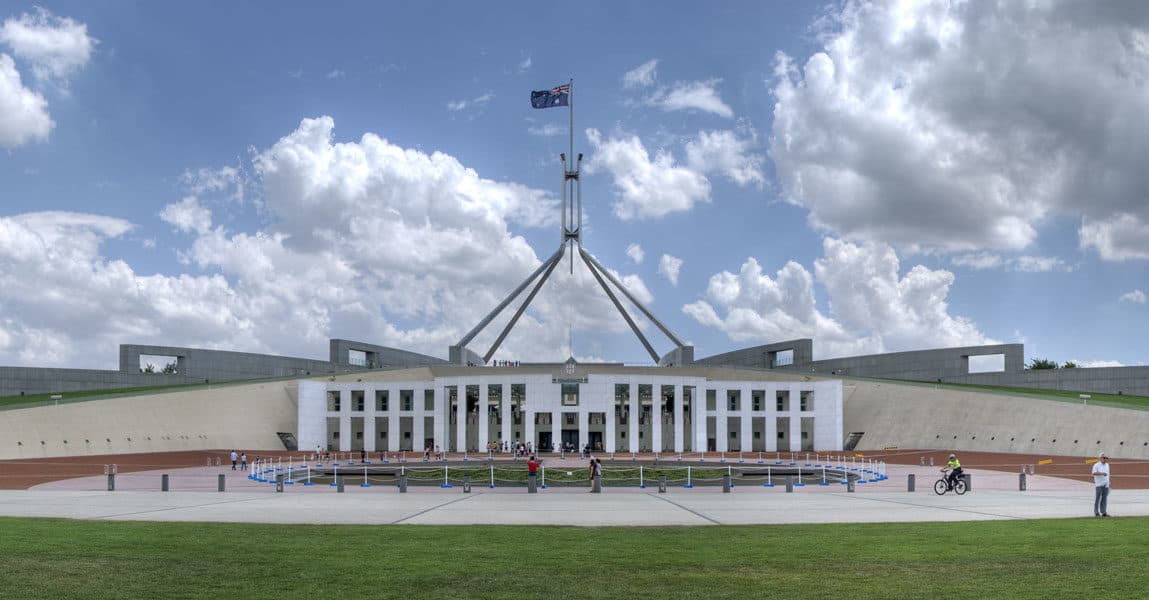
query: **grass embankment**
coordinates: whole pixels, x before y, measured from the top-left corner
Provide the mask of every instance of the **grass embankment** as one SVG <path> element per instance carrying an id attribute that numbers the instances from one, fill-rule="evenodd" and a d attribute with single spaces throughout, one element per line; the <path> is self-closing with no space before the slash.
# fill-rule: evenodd
<path id="1" fill-rule="evenodd" d="M 298 526 L 0 519 L 1 590 L 10 598 L 352 598 L 644 598 L 962 598 L 1143 597 L 1148 584 L 1149 519 L 1087 519 L 950 523 L 664 528 L 598 528 L 477 526 Z"/>
<path id="2" fill-rule="evenodd" d="M 1149 396 L 1144 396 L 1124 394 L 1111 394 L 1065 390 L 1051 390 L 1047 389 L 973 384 L 951 383 L 939 383 L 919 381 L 881 380 L 894 384 L 912 385 L 966 391 L 977 391 L 1000 394 L 1074 403 L 1083 403 L 1079 396 L 1084 393 L 1091 395 L 1087 402 L 1094 405 L 1141 409 L 1149 409 Z"/>

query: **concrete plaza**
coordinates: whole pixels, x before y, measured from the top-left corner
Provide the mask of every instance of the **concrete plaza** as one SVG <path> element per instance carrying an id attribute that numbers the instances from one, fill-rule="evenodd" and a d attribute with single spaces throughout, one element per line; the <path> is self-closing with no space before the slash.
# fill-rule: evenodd
<path id="1" fill-rule="evenodd" d="M 475 486 L 469 494 L 460 488 L 412 487 L 407 494 L 390 485 L 361 488 L 350 477 L 344 494 L 328 486 L 288 486 L 283 493 L 275 493 L 275 486 L 251 481 L 240 473 L 226 470 L 227 492 L 214 492 L 219 470 L 206 468 L 169 470 L 173 492 L 160 492 L 158 471 L 121 475 L 115 492 L 102 491 L 105 477 L 81 478 L 41 485 L 29 490 L 0 490 L 0 515 L 23 517 L 54 517 L 97 520 L 192 521 L 304 524 L 464 524 L 629 526 L 960 521 L 1086 517 L 1092 515 L 1093 486 L 1055 477 L 1030 476 L 1028 491 L 1018 491 L 1017 474 L 972 470 L 973 490 L 963 496 L 936 496 L 931 489 L 937 469 L 890 465 L 889 479 L 858 485 L 856 493 L 848 493 L 842 485 L 807 485 L 787 494 L 782 484 L 772 487 L 739 485 L 729 494 L 716 487 L 672 488 L 660 494 L 656 487 L 608 487 L 600 494 L 590 494 L 586 488 L 551 488 L 529 495 L 524 488 Z M 1149 489 L 1114 489 L 1110 497 L 1110 512 L 1118 516 L 1149 516 Z M 906 491 L 907 474 L 917 474 L 917 492 Z"/>

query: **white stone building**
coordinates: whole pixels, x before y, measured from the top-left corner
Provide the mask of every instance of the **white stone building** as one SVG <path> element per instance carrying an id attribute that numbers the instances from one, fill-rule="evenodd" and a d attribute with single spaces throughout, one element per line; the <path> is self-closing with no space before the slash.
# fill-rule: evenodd
<path id="1" fill-rule="evenodd" d="M 528 443 L 539 451 L 554 450 L 560 442 L 571 448 L 589 447 L 596 452 L 761 452 L 841 449 L 843 442 L 842 381 L 765 371 L 709 367 L 636 367 L 607 364 L 581 364 L 571 361 L 561 364 L 491 367 L 441 366 L 367 373 L 357 382 L 300 380 L 298 390 L 298 440 L 300 449 L 324 448 L 343 451 L 418 451 L 434 447 L 453 452 L 485 452 L 489 443 Z"/>

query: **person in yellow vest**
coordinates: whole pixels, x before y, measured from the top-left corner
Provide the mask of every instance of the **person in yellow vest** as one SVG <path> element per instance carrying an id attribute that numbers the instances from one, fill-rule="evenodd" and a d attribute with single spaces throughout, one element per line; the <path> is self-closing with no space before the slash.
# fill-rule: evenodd
<path id="1" fill-rule="evenodd" d="M 947 464 L 947 468 L 949 471 L 947 478 L 947 490 L 953 490 L 954 485 L 962 473 L 962 468 L 960 463 L 955 454 L 951 453 Z"/>

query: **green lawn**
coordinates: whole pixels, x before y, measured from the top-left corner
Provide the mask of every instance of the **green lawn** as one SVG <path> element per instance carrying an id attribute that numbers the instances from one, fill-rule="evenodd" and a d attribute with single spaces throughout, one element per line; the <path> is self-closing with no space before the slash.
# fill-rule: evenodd
<path id="1" fill-rule="evenodd" d="M 1149 519 L 1085 519 L 952 523 L 665 528 L 636 528 L 364 526 L 290 526 L 183 523 L 125 523 L 3 518 L 0 522 L 0 595 L 6 598 L 465 598 L 549 599 L 586 598 L 970 598 L 1143 597 L 1148 583 Z"/>

